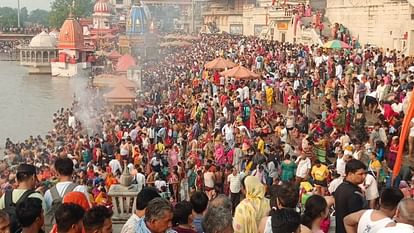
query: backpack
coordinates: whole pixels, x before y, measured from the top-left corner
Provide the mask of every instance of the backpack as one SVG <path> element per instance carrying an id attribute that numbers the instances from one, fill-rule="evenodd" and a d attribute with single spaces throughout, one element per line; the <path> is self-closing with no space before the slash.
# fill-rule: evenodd
<path id="1" fill-rule="evenodd" d="M 73 191 L 78 185 L 74 183 L 72 183 L 68 185 L 68 186 L 61 197 L 59 194 L 56 185 L 54 186 L 50 189 L 50 193 L 52 198 L 52 203 L 50 209 L 46 212 L 45 217 L 45 225 L 47 226 L 51 226 L 55 223 L 54 218 L 55 213 L 58 207 L 62 204 L 63 198 L 66 194 Z"/>
<path id="2" fill-rule="evenodd" d="M 31 194 L 35 193 L 35 191 L 31 190 L 26 190 L 19 199 L 16 203 L 13 203 L 12 196 L 13 190 L 10 189 L 6 191 L 5 196 L 5 210 L 9 216 L 10 222 L 10 232 L 15 232 L 21 229 L 20 224 L 17 219 L 16 210 L 16 206 L 20 203 L 24 202 Z"/>

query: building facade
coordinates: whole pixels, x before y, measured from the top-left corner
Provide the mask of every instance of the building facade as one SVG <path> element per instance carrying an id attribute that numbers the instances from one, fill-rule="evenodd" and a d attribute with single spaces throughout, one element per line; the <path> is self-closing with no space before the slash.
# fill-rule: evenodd
<path id="1" fill-rule="evenodd" d="M 340 22 L 348 28 L 353 36 L 359 38 L 360 44 L 365 44 L 369 43 L 381 47 L 393 49 L 403 52 L 407 54 L 414 55 L 414 0 L 327 0 L 326 15 L 330 22 Z"/>
<path id="2" fill-rule="evenodd" d="M 414 0 L 312 0 L 308 1 L 298 0 L 290 0 L 286 3 L 291 6 L 301 3 L 310 4 L 314 10 L 318 8 L 324 15 L 324 22 L 325 30 L 329 30 L 334 23 L 338 23 L 343 25 L 349 30 L 352 37 L 359 40 L 361 45 L 370 44 L 380 47 L 394 49 L 405 54 L 414 55 Z M 320 42 L 319 33 L 312 29 L 304 29 L 296 24 L 294 13 L 291 8 L 284 6 L 284 0 L 276 0 L 274 5 L 273 1 L 265 0 L 258 0 L 247 4 L 246 1 L 238 0 L 218 1 L 212 1 L 207 10 L 203 15 L 204 19 L 204 25 L 212 27 L 216 27 L 218 31 L 224 31 L 233 34 L 254 35 L 281 41 L 299 42 L 307 44 Z M 312 22 L 312 18 L 303 18 L 302 23 L 309 24 Z"/>
<path id="3" fill-rule="evenodd" d="M 241 34 L 249 36 L 259 36 L 264 32 L 272 35 L 268 38 L 283 41 L 293 40 L 293 34 L 289 32 L 291 25 L 290 20 L 291 22 L 292 15 L 290 11 L 277 6 L 279 5 L 280 0 L 273 6 L 273 1 L 265 0 L 250 1 L 240 0 L 231 0 L 227 1 L 214 1 L 210 4 L 208 9 L 204 13 L 204 25 L 210 26 L 210 31 L 215 30 L 211 27 L 215 27 L 219 31 L 224 31 L 233 34 Z"/>
<path id="4" fill-rule="evenodd" d="M 85 51 L 83 29 L 77 20 L 70 14 L 61 27 L 58 39 L 58 58 L 51 63 L 52 76 L 66 77 L 81 76 L 89 76 L 91 71 L 91 63 L 88 61 L 87 52 Z"/>
<path id="5" fill-rule="evenodd" d="M 109 5 L 106 0 L 99 0 L 95 3 L 94 7 L 93 20 L 93 28 L 99 30 L 110 30 L 110 24 L 111 10 Z"/>

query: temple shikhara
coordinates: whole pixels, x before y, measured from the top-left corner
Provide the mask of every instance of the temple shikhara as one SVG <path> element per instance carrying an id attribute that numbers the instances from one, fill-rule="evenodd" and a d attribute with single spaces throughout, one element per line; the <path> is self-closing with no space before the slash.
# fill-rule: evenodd
<path id="1" fill-rule="evenodd" d="M 68 17 L 64 22 L 60 30 L 57 47 L 58 51 L 58 58 L 51 63 L 52 76 L 69 77 L 78 75 L 82 76 L 86 76 L 90 74 L 91 64 L 88 60 L 88 53 L 85 49 L 84 40 L 83 30 L 80 24 L 75 18 L 71 12 Z"/>

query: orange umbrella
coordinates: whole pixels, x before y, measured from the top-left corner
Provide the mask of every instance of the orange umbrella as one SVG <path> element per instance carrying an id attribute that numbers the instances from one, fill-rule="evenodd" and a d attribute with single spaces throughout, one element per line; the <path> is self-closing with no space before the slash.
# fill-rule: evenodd
<path id="1" fill-rule="evenodd" d="M 259 75 L 251 71 L 244 67 L 239 65 L 231 69 L 220 73 L 222 75 L 226 77 L 232 77 L 236 79 L 246 79 L 250 80 L 251 79 L 256 79 L 260 77 Z"/>
<path id="2" fill-rule="evenodd" d="M 236 66 L 236 64 L 231 61 L 227 59 L 221 58 L 223 57 L 219 57 L 215 59 L 207 63 L 206 63 L 204 67 L 207 69 L 220 69 L 231 68 Z"/>

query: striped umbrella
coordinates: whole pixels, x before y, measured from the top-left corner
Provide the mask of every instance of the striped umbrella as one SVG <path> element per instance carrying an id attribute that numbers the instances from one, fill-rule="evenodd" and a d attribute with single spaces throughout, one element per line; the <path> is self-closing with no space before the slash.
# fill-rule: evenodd
<path id="1" fill-rule="evenodd" d="M 323 45 L 324 48 L 337 49 L 348 49 L 352 48 L 351 46 L 346 43 L 339 40 L 333 40 L 329 41 Z"/>

